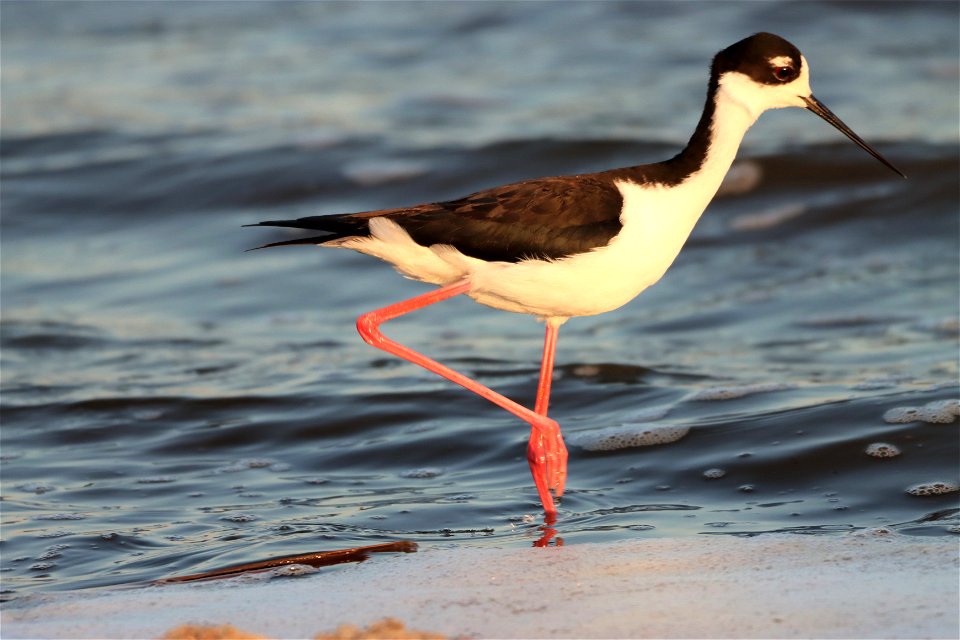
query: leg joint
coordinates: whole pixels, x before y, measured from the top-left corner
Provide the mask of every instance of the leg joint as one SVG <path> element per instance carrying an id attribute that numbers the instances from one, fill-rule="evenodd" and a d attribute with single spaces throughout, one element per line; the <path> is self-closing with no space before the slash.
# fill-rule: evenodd
<path id="1" fill-rule="evenodd" d="M 365 342 L 373 346 L 378 346 L 383 340 L 383 335 L 379 328 L 382 321 L 377 311 L 373 311 L 365 313 L 358 317 L 356 323 L 357 329 L 360 335 Z"/>

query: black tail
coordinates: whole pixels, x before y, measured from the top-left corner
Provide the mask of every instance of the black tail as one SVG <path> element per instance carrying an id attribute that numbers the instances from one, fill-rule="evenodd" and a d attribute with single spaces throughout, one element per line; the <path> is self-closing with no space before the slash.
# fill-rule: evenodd
<path id="1" fill-rule="evenodd" d="M 308 244 L 316 244 L 351 236 L 364 236 L 369 235 L 368 224 L 368 218 L 360 218 L 353 214 L 334 214 L 336 215 L 314 216 L 305 217 L 293 220 L 282 220 L 264 221 L 243 226 L 247 227 L 262 226 L 270 226 L 325 231 L 325 235 L 314 236 L 270 243 L 255 248 L 251 250 L 287 245 Z"/>

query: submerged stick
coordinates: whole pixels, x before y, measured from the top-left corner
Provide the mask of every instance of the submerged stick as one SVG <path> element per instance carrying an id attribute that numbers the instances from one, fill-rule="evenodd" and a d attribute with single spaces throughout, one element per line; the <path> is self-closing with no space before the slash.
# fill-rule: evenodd
<path id="1" fill-rule="evenodd" d="M 418 545 L 410 540 L 393 542 L 346 549 L 292 555 L 214 569 L 205 572 L 156 580 L 154 584 L 178 583 L 231 577 L 247 573 L 258 572 L 289 565 L 304 565 L 319 567 L 351 562 L 360 562 L 367 559 L 373 553 L 397 552 L 410 553 L 417 551 Z"/>

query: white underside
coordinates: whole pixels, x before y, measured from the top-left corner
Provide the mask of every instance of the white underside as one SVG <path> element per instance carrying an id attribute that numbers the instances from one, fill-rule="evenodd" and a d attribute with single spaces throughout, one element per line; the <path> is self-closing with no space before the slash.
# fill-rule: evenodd
<path id="1" fill-rule="evenodd" d="M 691 175 L 682 185 L 671 188 L 622 182 L 616 184 L 623 196 L 622 231 L 606 245 L 591 251 L 556 260 L 526 260 L 515 263 L 483 261 L 466 256 L 449 245 L 422 246 L 418 244 L 397 224 L 386 218 L 370 219 L 370 237 L 351 237 L 329 242 L 324 245 L 355 250 L 390 262 L 402 275 L 440 286 L 468 278 L 473 287 L 466 295 L 487 306 L 561 321 L 569 317 L 599 314 L 621 307 L 660 279 L 674 260 L 729 169 L 743 135 L 756 117 L 733 101 L 720 98 L 717 106 L 715 131 L 709 154 L 701 170 Z"/>

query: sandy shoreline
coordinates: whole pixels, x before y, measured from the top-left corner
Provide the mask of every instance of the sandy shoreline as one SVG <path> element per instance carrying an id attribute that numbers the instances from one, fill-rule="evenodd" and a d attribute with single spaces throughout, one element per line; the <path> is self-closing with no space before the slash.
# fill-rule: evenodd
<path id="1" fill-rule="evenodd" d="M 544 548 L 422 549 L 419 553 L 378 556 L 362 563 L 297 578 L 250 582 L 243 579 L 141 588 L 45 594 L 25 597 L 4 606 L 3 638 L 157 638 L 179 624 L 231 624 L 249 632 L 275 638 L 307 638 L 345 623 L 365 625 L 390 615 L 412 627 L 453 637 L 544 638 L 758 638 L 762 637 L 875 638 L 956 638 L 960 634 L 958 540 L 954 537 L 912 537 L 895 534 L 859 533 L 838 536 L 765 535 L 752 538 L 717 536 L 633 540 L 612 545 L 589 544 Z"/>

